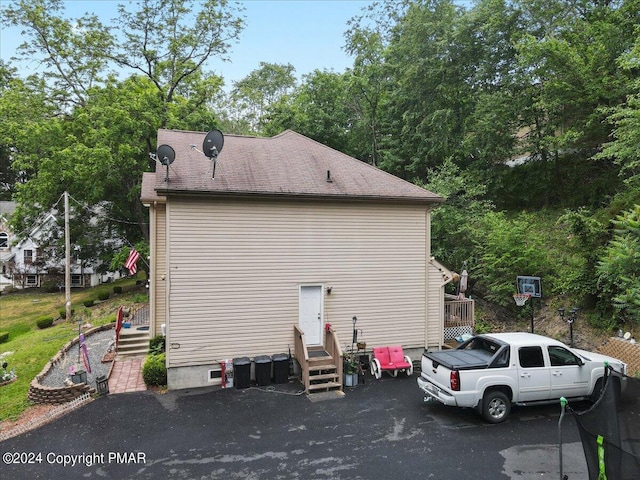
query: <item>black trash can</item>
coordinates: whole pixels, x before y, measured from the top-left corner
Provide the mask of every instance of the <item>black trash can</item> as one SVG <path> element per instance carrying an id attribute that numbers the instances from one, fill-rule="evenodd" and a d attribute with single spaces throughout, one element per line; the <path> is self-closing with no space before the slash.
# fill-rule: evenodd
<path id="1" fill-rule="evenodd" d="M 105 395 L 109 393 L 109 391 L 108 380 L 106 376 L 98 376 L 96 379 L 96 390 L 99 395 Z"/>
<path id="2" fill-rule="evenodd" d="M 234 380 L 234 384 L 237 389 L 249 388 L 250 386 L 251 360 L 247 357 L 233 358 Z"/>
<path id="3" fill-rule="evenodd" d="M 274 354 L 272 358 L 274 374 L 274 383 L 279 384 L 288 383 L 289 375 L 289 356 L 286 354 Z"/>
<path id="4" fill-rule="evenodd" d="M 270 356 L 264 355 L 254 357 L 256 383 L 260 386 L 268 385 L 271 381 L 271 371 L 272 361 Z"/>

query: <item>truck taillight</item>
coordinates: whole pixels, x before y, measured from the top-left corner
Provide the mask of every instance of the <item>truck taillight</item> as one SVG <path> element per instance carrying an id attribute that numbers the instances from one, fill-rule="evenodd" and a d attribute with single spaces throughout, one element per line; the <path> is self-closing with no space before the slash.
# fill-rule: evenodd
<path id="1" fill-rule="evenodd" d="M 460 383 L 459 372 L 455 370 L 450 372 L 450 386 L 451 390 L 456 391 L 460 391 Z"/>

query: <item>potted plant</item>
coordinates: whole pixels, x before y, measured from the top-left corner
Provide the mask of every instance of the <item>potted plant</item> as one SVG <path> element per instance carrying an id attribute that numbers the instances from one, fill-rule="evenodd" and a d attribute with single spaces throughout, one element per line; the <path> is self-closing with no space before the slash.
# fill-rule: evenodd
<path id="1" fill-rule="evenodd" d="M 344 384 L 348 387 L 357 386 L 358 382 L 358 373 L 359 365 L 356 354 L 352 352 L 347 352 L 349 353 L 344 353 L 343 358 Z"/>

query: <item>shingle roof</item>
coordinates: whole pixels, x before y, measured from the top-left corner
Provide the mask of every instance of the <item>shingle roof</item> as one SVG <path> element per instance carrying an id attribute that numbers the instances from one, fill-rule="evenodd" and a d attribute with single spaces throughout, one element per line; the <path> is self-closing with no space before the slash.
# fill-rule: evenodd
<path id="1" fill-rule="evenodd" d="M 304 197 L 330 199 L 373 200 L 396 201 L 414 203 L 437 203 L 443 201 L 440 196 L 290 130 L 270 138 L 224 135 L 224 145 L 217 159 L 214 179 L 212 161 L 201 153 L 205 133 L 169 130 L 158 130 L 158 145 L 167 144 L 175 150 L 176 158 L 168 170 L 168 182 L 166 167 L 158 163 L 155 173 L 143 175 L 142 201 L 147 202 L 155 200 L 161 196 L 175 194 L 193 194 L 251 196 Z M 329 174 L 331 182 L 326 181 Z"/>

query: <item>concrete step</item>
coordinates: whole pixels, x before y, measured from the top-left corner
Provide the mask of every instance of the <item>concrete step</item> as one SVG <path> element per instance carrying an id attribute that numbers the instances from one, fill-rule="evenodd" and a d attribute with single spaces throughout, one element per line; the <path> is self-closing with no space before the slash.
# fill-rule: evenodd
<path id="1" fill-rule="evenodd" d="M 137 350 L 132 350 L 123 352 L 119 351 L 117 352 L 116 357 L 118 359 L 134 357 L 146 357 L 148 354 L 148 349 L 139 349 Z"/>
<path id="2" fill-rule="evenodd" d="M 126 357 L 146 355 L 148 353 L 149 345 L 149 332 L 132 329 L 122 329 L 120 333 L 118 344 L 117 355 L 120 357 Z"/>
<path id="3" fill-rule="evenodd" d="M 132 342 L 128 343 L 119 343 L 118 348 L 119 352 L 132 350 L 133 349 L 138 350 L 136 349 L 141 349 L 148 350 L 149 348 L 148 342 Z"/>
<path id="4" fill-rule="evenodd" d="M 148 331 L 141 331 L 129 329 L 121 329 L 119 336 L 120 339 L 125 338 L 145 338 L 149 339 L 150 338 L 149 333 Z"/>

